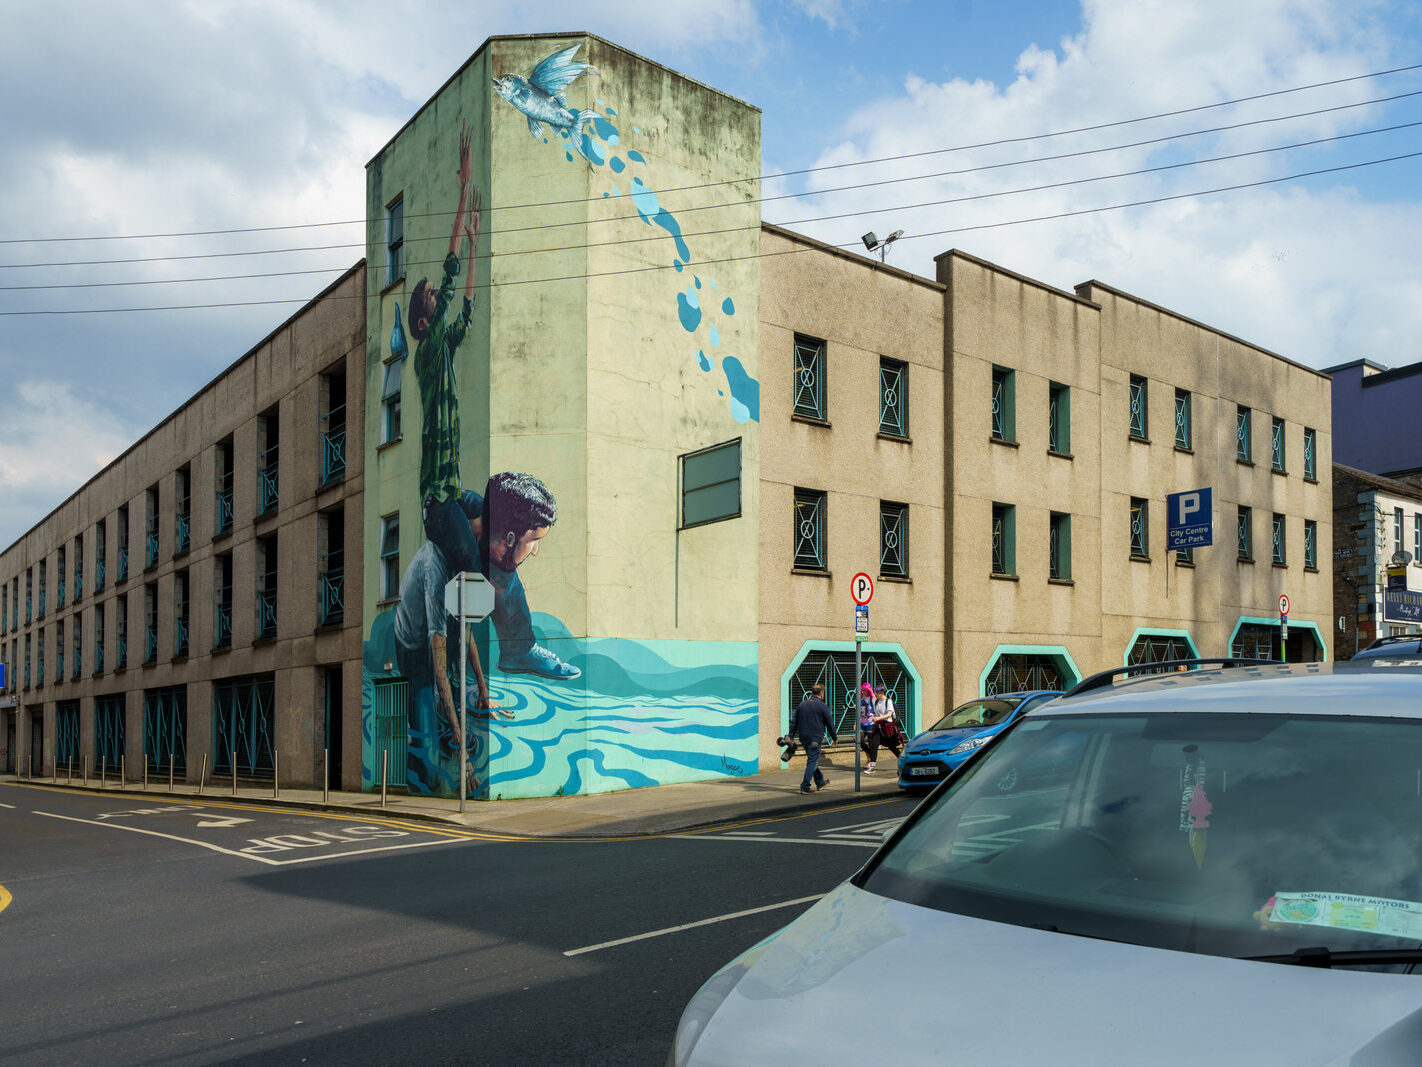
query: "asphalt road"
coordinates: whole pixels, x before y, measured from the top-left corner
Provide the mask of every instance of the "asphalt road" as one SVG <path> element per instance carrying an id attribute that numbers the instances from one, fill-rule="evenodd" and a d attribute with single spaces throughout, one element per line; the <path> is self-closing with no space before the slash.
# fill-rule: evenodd
<path id="1" fill-rule="evenodd" d="M 683 1005 L 714 970 L 800 913 L 865 861 L 882 832 L 912 810 L 911 800 L 876 801 L 830 813 L 752 822 L 691 835 L 596 841 L 490 839 L 453 826 L 226 803 L 171 803 L 0 784 L 0 1062 L 139 1064 L 663 1064 Z"/>

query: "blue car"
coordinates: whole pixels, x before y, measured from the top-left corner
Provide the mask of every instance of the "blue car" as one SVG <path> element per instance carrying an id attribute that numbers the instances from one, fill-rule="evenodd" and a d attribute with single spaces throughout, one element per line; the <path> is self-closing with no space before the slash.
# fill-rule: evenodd
<path id="1" fill-rule="evenodd" d="M 908 742 L 898 763 L 900 789 L 914 789 L 932 786 L 944 779 L 976 750 L 1025 712 L 1061 694 L 1061 690 L 1036 690 L 1009 693 L 994 697 L 984 697 L 963 704 Z"/>

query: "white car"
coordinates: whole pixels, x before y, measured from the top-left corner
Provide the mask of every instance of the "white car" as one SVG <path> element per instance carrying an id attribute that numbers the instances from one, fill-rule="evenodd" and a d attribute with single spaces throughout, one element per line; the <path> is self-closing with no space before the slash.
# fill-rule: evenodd
<path id="1" fill-rule="evenodd" d="M 1422 665 L 1375 660 L 1358 664 L 1241 665 L 1130 677 L 1130 669 L 1099 675 L 1012 725 L 931 795 L 858 874 L 712 977 L 685 1008 L 670 1060 L 679 1066 L 778 1063 L 1148 1064 L 1417 1065 L 1422 1058 L 1422 861 Z"/>

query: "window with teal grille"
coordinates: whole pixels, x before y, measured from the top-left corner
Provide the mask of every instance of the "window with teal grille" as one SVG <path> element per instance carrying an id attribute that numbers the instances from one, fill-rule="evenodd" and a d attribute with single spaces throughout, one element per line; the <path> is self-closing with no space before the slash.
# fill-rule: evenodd
<path id="1" fill-rule="evenodd" d="M 57 702 L 55 724 L 55 764 L 57 770 L 64 770 L 71 774 L 81 770 L 80 737 L 80 700 L 66 700 Z"/>
<path id="2" fill-rule="evenodd" d="M 1049 518 L 1049 578 L 1055 581 L 1070 581 L 1072 577 L 1071 515 L 1066 513 L 1051 512 Z"/>
<path id="3" fill-rule="evenodd" d="M 824 570 L 827 566 L 825 552 L 825 535 L 827 496 L 826 492 L 796 487 L 794 491 L 794 567 L 798 569 Z"/>
<path id="4" fill-rule="evenodd" d="M 1048 451 L 1061 455 L 1071 455 L 1071 419 L 1070 388 L 1066 385 L 1052 381 L 1049 386 L 1048 403 Z"/>
<path id="5" fill-rule="evenodd" d="M 1132 558 L 1145 559 L 1149 558 L 1149 505 L 1146 499 L 1132 497 L 1130 501 L 1130 553 Z"/>
<path id="6" fill-rule="evenodd" d="M 900 361 L 881 356 L 879 379 L 879 433 L 895 437 L 907 437 L 909 433 L 908 412 L 908 365 Z"/>
<path id="7" fill-rule="evenodd" d="M 1236 444 L 1236 457 L 1238 462 L 1252 463 L 1252 412 L 1250 408 L 1243 406 L 1237 406 Z"/>
<path id="8" fill-rule="evenodd" d="M 1286 564 L 1286 520 L 1284 515 L 1275 512 L 1272 517 L 1272 560 L 1274 564 L 1282 566 Z"/>
<path id="9" fill-rule="evenodd" d="M 1282 418 L 1274 417 L 1271 420 L 1271 466 L 1274 472 L 1285 473 L 1285 458 L 1286 438 L 1285 423 Z"/>
<path id="10" fill-rule="evenodd" d="M 905 732 L 912 736 L 918 728 L 915 716 L 917 694 L 913 678 L 898 655 L 890 652 L 863 652 L 860 658 L 860 673 L 856 675 L 856 660 L 854 651 L 834 651 L 811 648 L 795 670 L 783 695 L 788 709 L 792 710 L 810 694 L 815 683 L 824 687 L 823 699 L 834 716 L 837 735 L 842 742 L 850 742 L 857 736 L 858 684 L 883 685 L 894 704 Z"/>
<path id="11" fill-rule="evenodd" d="M 880 576 L 909 578 L 909 510 L 906 504 L 887 502 L 880 502 Z"/>
<path id="12" fill-rule="evenodd" d="M 144 748 L 150 773 L 182 775 L 186 772 L 187 695 L 185 685 L 147 689 L 144 693 Z"/>
<path id="13" fill-rule="evenodd" d="M 1015 506 L 995 501 L 992 505 L 991 530 L 992 574 L 1000 576 L 1015 576 Z"/>
<path id="14" fill-rule="evenodd" d="M 103 773 L 113 773 L 120 770 L 126 749 L 125 697 L 121 694 L 96 697 L 94 701 L 94 765 Z"/>
<path id="15" fill-rule="evenodd" d="M 1303 433 L 1304 455 L 1304 477 L 1309 480 L 1317 481 L 1317 431 L 1312 428 L 1305 428 Z"/>
<path id="16" fill-rule="evenodd" d="M 1130 406 L 1129 423 L 1129 432 L 1131 439 L 1146 440 L 1148 427 L 1148 382 L 1143 376 L 1131 375 L 1129 382 L 1129 402 Z"/>
<path id="17" fill-rule="evenodd" d="M 1192 397 L 1190 392 L 1180 389 L 1175 390 L 1175 446 L 1183 450 L 1189 450 L 1193 449 L 1192 402 Z"/>
<path id="18" fill-rule="evenodd" d="M 213 709 L 214 767 L 218 773 L 233 774 L 234 768 L 240 777 L 271 779 L 274 772 L 273 749 L 275 676 L 269 673 L 216 680 L 213 684 Z"/>
<path id="19" fill-rule="evenodd" d="M 1237 524 L 1237 558 L 1242 561 L 1253 561 L 1253 546 L 1252 509 L 1241 505 L 1238 509 Z"/>
<path id="20" fill-rule="evenodd" d="M 792 385 L 793 411 L 795 415 L 824 422 L 827 416 L 826 399 L 826 346 L 825 341 L 799 335 L 794 337 L 794 377 Z"/>
<path id="21" fill-rule="evenodd" d="M 1316 570 L 1318 566 L 1317 557 L 1317 522 L 1313 520 L 1304 520 L 1304 567 L 1309 570 Z"/>
<path id="22" fill-rule="evenodd" d="M 993 365 L 991 384 L 991 438 L 996 441 L 1015 442 L 1015 372 L 1009 368 Z"/>

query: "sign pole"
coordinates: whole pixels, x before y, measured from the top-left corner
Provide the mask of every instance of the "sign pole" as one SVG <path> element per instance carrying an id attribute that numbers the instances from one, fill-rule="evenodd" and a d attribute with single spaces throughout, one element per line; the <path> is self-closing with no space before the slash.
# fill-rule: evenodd
<path id="1" fill-rule="evenodd" d="M 459 736 L 460 758 L 459 812 L 464 813 L 466 809 L 467 753 L 467 657 L 468 627 L 466 623 L 464 598 L 465 588 L 462 573 L 458 579 L 458 622 L 460 633 L 460 725 Z"/>
<path id="2" fill-rule="evenodd" d="M 856 686 L 854 696 L 853 729 L 853 739 L 855 758 L 855 792 L 861 792 L 861 747 L 860 743 L 861 727 L 861 709 L 863 677 L 862 672 L 862 642 L 860 635 L 856 632 L 855 646 L 856 660 Z"/>

